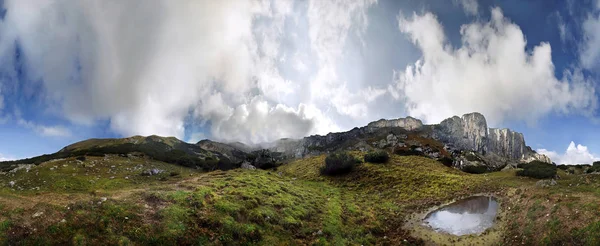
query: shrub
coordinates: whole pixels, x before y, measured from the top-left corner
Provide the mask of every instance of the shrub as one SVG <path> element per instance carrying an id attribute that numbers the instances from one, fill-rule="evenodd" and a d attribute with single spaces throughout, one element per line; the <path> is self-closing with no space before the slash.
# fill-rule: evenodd
<path id="1" fill-rule="evenodd" d="M 325 165 L 320 169 L 321 175 L 327 175 L 332 176 L 344 174 L 351 172 L 357 164 L 357 160 L 349 154 L 345 152 L 339 152 L 337 153 L 333 153 L 327 156 L 325 160 Z"/>
<path id="2" fill-rule="evenodd" d="M 542 162 L 538 161 L 533 161 L 526 164 L 519 165 L 523 170 L 517 171 L 516 176 L 523 176 L 535 178 L 539 179 L 552 178 L 556 176 L 557 170 L 555 165 Z"/>
<path id="3" fill-rule="evenodd" d="M 86 157 L 84 156 L 80 156 L 76 158 L 76 160 L 83 161 L 87 160 L 86 159 Z"/>
<path id="4" fill-rule="evenodd" d="M 600 161 L 595 161 L 597 162 L 593 162 L 592 166 L 587 169 L 586 172 L 589 173 L 596 172 L 600 172 Z"/>
<path id="5" fill-rule="evenodd" d="M 376 163 L 384 163 L 388 161 L 389 160 L 389 156 L 387 152 L 385 151 L 380 150 L 378 151 L 373 151 L 368 153 L 364 155 L 364 160 L 365 162 Z"/>
<path id="6" fill-rule="evenodd" d="M 451 167 L 453 164 L 453 159 L 445 156 L 437 160 L 440 162 L 444 165 L 448 167 Z"/>
<path id="7" fill-rule="evenodd" d="M 415 148 L 396 148 L 393 153 L 402 156 L 423 156 L 423 152 L 421 151 L 419 151 Z"/>
<path id="8" fill-rule="evenodd" d="M 462 170 L 462 171 L 473 174 L 480 174 L 485 173 L 488 171 L 487 167 L 483 166 L 468 165 L 470 166 L 465 166 Z"/>
<path id="9" fill-rule="evenodd" d="M 263 169 L 269 169 L 278 166 L 277 160 L 273 152 L 269 151 L 270 150 L 262 149 L 264 150 L 254 151 L 251 155 L 255 158 L 251 160 L 252 165 L 258 168 Z"/>

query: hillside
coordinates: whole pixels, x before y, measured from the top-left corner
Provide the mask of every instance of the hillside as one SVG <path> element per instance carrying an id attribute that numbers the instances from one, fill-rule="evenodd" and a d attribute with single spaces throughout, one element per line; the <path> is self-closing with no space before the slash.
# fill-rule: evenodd
<path id="1" fill-rule="evenodd" d="M 142 158 L 108 155 L 104 157 L 88 157 L 82 161 L 73 157 L 25 167 L 0 175 L 0 227 L 4 241 L 21 244 L 34 244 L 38 243 L 92 245 L 100 244 L 167 245 L 213 244 L 256 245 L 291 244 L 348 245 L 417 244 L 429 242 L 503 242 L 509 244 L 520 243 L 536 245 L 547 242 L 563 242 L 568 244 L 587 245 L 593 244 L 600 234 L 599 180 L 597 175 L 564 175 L 556 187 L 542 188 L 535 186 L 536 180 L 515 176 L 513 171 L 478 175 L 465 173 L 425 157 L 393 155 L 387 164 L 363 163 L 349 174 L 337 177 L 322 176 L 317 173 L 325 158 L 321 155 L 292 162 L 281 166 L 276 170 L 253 170 L 241 169 L 206 172 Z M 430 232 L 414 230 L 409 226 L 414 215 L 436 206 L 458 198 L 480 193 L 493 194 L 500 198 L 504 212 L 498 220 L 501 226 L 479 237 L 432 236 Z M 358 157 L 362 152 L 352 152 Z M 159 170 L 153 175 L 151 170 Z"/>

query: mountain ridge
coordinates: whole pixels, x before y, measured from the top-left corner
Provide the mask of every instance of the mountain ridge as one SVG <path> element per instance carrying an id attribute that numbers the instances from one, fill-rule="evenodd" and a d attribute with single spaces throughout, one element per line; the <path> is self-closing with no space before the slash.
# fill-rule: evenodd
<path id="1" fill-rule="evenodd" d="M 54 154 L 2 163 L 5 170 L 7 164 L 24 164 L 37 163 L 41 161 L 73 155 L 108 154 L 127 154 L 131 152 L 140 152 L 156 159 L 208 170 L 238 168 L 244 162 L 248 162 L 256 166 L 270 167 L 279 162 L 343 150 L 354 150 L 367 151 L 375 149 L 383 149 L 394 152 L 415 151 L 434 159 L 451 158 L 453 167 L 464 169 L 469 166 L 483 166 L 492 171 L 523 162 L 535 160 L 551 163 L 549 157 L 537 153 L 526 145 L 523 134 L 506 128 L 488 128 L 485 117 L 478 112 L 465 114 L 461 117 L 455 116 L 448 118 L 437 124 L 426 125 L 420 120 L 409 116 L 404 118 L 378 120 L 361 127 L 356 127 L 348 131 L 309 136 L 299 139 L 283 138 L 269 143 L 253 146 L 238 142 L 230 143 L 223 143 L 206 139 L 193 144 L 185 142 L 174 137 L 164 137 L 153 135 L 144 137 L 139 135 L 125 138 L 88 139 L 66 146 Z M 470 158 L 473 154 L 478 158 Z"/>

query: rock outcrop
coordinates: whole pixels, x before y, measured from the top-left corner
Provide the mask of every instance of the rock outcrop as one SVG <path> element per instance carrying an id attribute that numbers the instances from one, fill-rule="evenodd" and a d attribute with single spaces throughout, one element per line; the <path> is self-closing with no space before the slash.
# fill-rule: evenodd
<path id="1" fill-rule="evenodd" d="M 299 139 L 283 139 L 275 142 L 269 149 L 276 152 L 280 152 L 288 158 L 297 158 L 340 150 L 396 149 L 400 148 L 406 151 L 419 152 L 432 158 L 439 158 L 451 155 L 455 162 L 455 167 L 462 168 L 472 165 L 484 165 L 491 170 L 498 170 L 508 165 L 535 160 L 551 163 L 549 157 L 537 153 L 526 145 L 523 134 L 506 129 L 488 128 L 486 119 L 481 113 L 468 113 L 460 117 L 456 116 L 446 119 L 439 124 L 431 125 L 424 125 L 420 120 L 410 117 L 388 120 L 384 119 L 369 123 L 366 127 L 356 128 L 346 132 L 330 133 L 324 136 L 315 135 Z M 440 143 L 443 148 L 434 148 L 431 141 Z M 408 135 L 412 136 L 409 140 Z"/>
<path id="2" fill-rule="evenodd" d="M 525 163 L 537 160 L 543 162 L 548 163 L 552 163 L 551 159 L 547 156 L 542 154 L 537 153 L 533 151 L 523 155 L 523 158 L 521 158 L 521 162 Z"/>
<path id="3" fill-rule="evenodd" d="M 366 127 L 370 130 L 374 130 L 382 128 L 388 128 L 392 127 L 397 128 L 402 128 L 409 131 L 420 130 L 423 126 L 422 121 L 409 116 L 408 117 L 391 120 L 380 119 L 380 120 L 373 122 L 369 123 Z"/>
<path id="4" fill-rule="evenodd" d="M 486 154 L 488 145 L 487 124 L 484 116 L 478 113 L 473 113 L 469 114 L 465 114 L 462 118 L 455 116 L 442 121 L 435 129 L 434 137 L 445 143 L 451 144 L 454 148 L 466 150 L 471 150 L 484 155 Z"/>
<path id="5" fill-rule="evenodd" d="M 547 156 L 537 153 L 527 146 L 522 133 L 512 131 L 508 129 L 487 128 L 487 123 L 485 117 L 479 113 L 466 114 L 461 117 L 454 116 L 443 121 L 438 125 L 433 127 L 435 130 L 433 136 L 454 149 L 470 151 L 480 155 L 487 165 L 494 169 L 501 168 L 508 164 L 515 164 L 519 162 L 527 162 L 537 160 L 548 163 L 552 162 Z"/>
<path id="6" fill-rule="evenodd" d="M 526 153 L 527 148 L 526 147 L 524 137 L 522 133 L 515 132 L 505 128 L 505 129 L 490 128 L 488 136 L 488 149 L 489 151 L 498 155 L 504 157 L 517 160 L 522 158 Z"/>
<path id="7" fill-rule="evenodd" d="M 383 119 L 370 123 L 366 126 L 354 129 L 344 132 L 330 133 L 324 136 L 319 135 L 315 135 L 299 139 L 281 139 L 267 146 L 269 150 L 276 152 L 281 152 L 286 158 L 299 158 L 339 150 L 359 150 L 364 151 L 376 148 L 390 148 L 400 146 L 404 146 L 403 140 L 406 139 L 406 132 L 413 132 L 423 130 L 424 126 L 420 120 L 410 117 L 391 120 L 385 120 Z M 372 139 L 377 139 L 377 142 L 367 142 Z"/>

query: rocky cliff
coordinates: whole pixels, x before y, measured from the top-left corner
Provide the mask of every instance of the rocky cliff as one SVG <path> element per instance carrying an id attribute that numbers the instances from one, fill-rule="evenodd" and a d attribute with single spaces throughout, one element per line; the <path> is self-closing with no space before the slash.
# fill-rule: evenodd
<path id="1" fill-rule="evenodd" d="M 488 143 L 487 124 L 484 116 L 478 113 L 464 114 L 461 118 L 455 116 L 445 120 L 435 127 L 434 138 L 438 139 L 445 143 L 449 144 L 458 149 L 468 149 L 483 154 L 487 152 Z"/>
<path id="2" fill-rule="evenodd" d="M 479 113 L 469 113 L 461 117 L 455 116 L 434 125 L 425 125 L 419 120 L 411 117 L 389 120 L 380 120 L 369 123 L 366 127 L 356 128 L 346 132 L 330 133 L 324 136 L 315 135 L 299 139 L 282 139 L 272 144 L 270 150 L 284 153 L 288 158 L 300 158 L 310 155 L 316 155 L 338 150 L 362 150 L 390 148 L 394 149 L 403 148 L 407 151 L 420 151 L 433 158 L 440 158 L 445 156 L 454 158 L 457 167 L 461 168 L 469 165 L 485 165 L 492 169 L 498 169 L 507 165 L 525 161 L 538 160 L 551 163 L 549 158 L 534 151 L 526 145 L 523 134 L 506 129 L 488 128 L 485 117 Z"/>
<path id="3" fill-rule="evenodd" d="M 435 129 L 433 137 L 456 149 L 463 150 L 472 151 L 482 156 L 484 161 L 493 166 L 498 167 L 511 163 L 535 160 L 551 163 L 550 159 L 546 155 L 538 154 L 526 145 L 523 134 L 507 129 L 488 128 L 485 117 L 479 113 L 470 113 L 464 115 L 460 118 L 456 116 L 445 120 L 433 128 Z"/>
<path id="4" fill-rule="evenodd" d="M 527 154 L 527 150 L 525 143 L 524 137 L 522 133 L 515 132 L 505 128 L 505 129 L 490 128 L 488 135 L 488 150 L 493 153 L 495 153 L 500 156 L 509 158 L 510 159 L 519 159 L 523 158 L 525 154 Z"/>
<path id="5" fill-rule="evenodd" d="M 388 128 L 393 127 L 402 128 L 409 131 L 420 130 L 423 126 L 422 121 L 418 119 L 408 116 L 409 117 L 390 120 L 381 119 L 377 121 L 369 123 L 367 126 L 368 129 L 373 130 L 379 129 L 382 128 Z"/>

